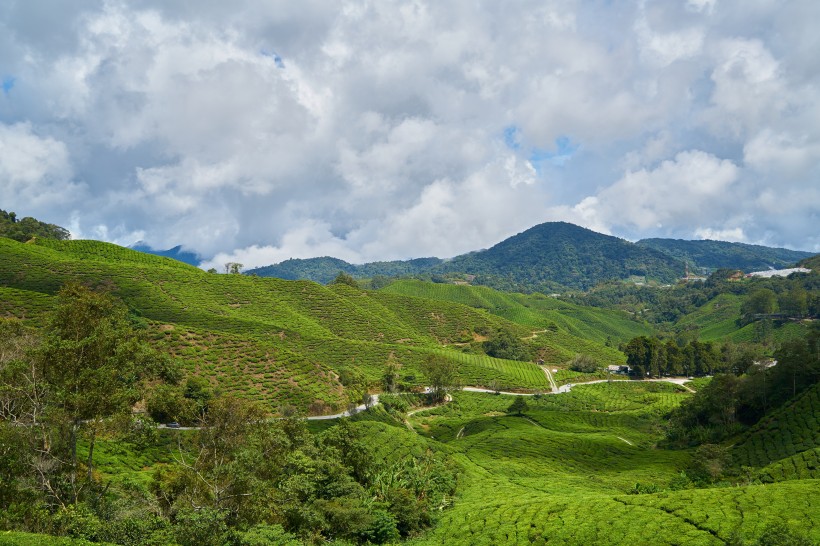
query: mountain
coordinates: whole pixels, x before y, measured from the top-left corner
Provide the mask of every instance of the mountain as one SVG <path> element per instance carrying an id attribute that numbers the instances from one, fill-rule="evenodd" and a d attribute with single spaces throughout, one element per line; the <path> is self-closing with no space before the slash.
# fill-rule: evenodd
<path id="1" fill-rule="evenodd" d="M 326 284 L 342 270 L 356 278 L 368 278 L 375 275 L 396 276 L 424 275 L 435 279 L 440 276 L 473 275 L 475 284 L 487 285 L 498 289 L 525 292 L 539 291 L 544 292 L 562 291 L 568 288 L 585 289 L 605 280 L 634 278 L 670 283 L 684 275 L 684 264 L 676 259 L 654 249 L 641 247 L 622 239 L 605 235 L 564 222 L 554 222 L 541 224 L 503 241 L 488 249 L 465 254 L 452 259 L 424 258 L 405 261 L 377 262 L 359 265 L 328 257 L 300 260 L 288 260 L 279 264 L 250 270 L 246 274 L 293 279 L 307 279 Z"/>
<path id="2" fill-rule="evenodd" d="M 393 276 L 410 276 L 425 273 L 444 261 L 438 258 L 420 258 L 403 261 L 390 261 L 374 262 L 358 265 L 349 263 L 340 259 L 329 257 L 321 257 L 306 259 L 290 259 L 277 264 L 248 270 L 246 274 L 264 277 L 275 277 L 288 280 L 312 280 L 326 285 L 335 278 L 340 271 L 347 273 L 356 278 L 371 278 L 376 275 Z"/>
<path id="3" fill-rule="evenodd" d="M 746 272 L 789 267 L 801 260 L 811 257 L 813 254 L 809 252 L 747 244 L 710 240 L 703 240 L 691 241 L 672 239 L 651 238 L 638 241 L 637 245 L 662 252 L 682 261 L 692 264 L 698 268 L 706 268 L 711 270 L 723 268 L 738 269 Z"/>
<path id="4" fill-rule="evenodd" d="M 192 252 L 183 250 L 181 244 L 170 249 L 162 250 L 154 249 L 141 241 L 139 241 L 128 248 L 136 251 L 159 256 L 171 258 L 193 266 L 199 266 L 201 263 L 200 257 L 196 254 Z"/>
<path id="5" fill-rule="evenodd" d="M 549 291 L 561 286 L 578 289 L 587 289 L 602 281 L 634 277 L 666 283 L 673 283 L 684 274 L 684 263 L 654 249 L 642 247 L 628 241 L 599 233 L 566 222 L 551 222 L 538 225 L 503 241 L 488 249 L 456 257 L 436 268 L 435 272 L 459 272 L 476 275 L 476 283 L 504 289 L 523 291 Z"/>

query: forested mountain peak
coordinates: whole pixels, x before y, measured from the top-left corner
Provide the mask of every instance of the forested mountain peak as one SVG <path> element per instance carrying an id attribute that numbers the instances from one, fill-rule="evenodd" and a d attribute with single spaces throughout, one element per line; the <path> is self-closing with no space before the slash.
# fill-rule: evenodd
<path id="1" fill-rule="evenodd" d="M 683 264 L 676 259 L 652 249 L 645 249 L 623 239 L 598 233 L 585 228 L 564 222 L 550 222 L 538 225 L 505 240 L 488 249 L 454 258 L 439 269 L 453 272 L 457 271 L 483 276 L 505 277 L 518 285 L 514 288 L 531 291 L 549 289 L 556 284 L 574 288 L 588 288 L 604 280 L 635 278 L 665 282 L 672 282 L 683 274 Z M 487 279 L 483 279 L 488 284 L 496 284 Z"/>

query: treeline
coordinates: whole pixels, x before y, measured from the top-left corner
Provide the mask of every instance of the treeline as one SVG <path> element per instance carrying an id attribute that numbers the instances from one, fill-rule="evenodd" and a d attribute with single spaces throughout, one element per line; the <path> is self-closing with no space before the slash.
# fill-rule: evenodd
<path id="1" fill-rule="evenodd" d="M 309 433 L 305 421 L 295 418 L 272 420 L 260 405 L 212 391 L 202 381 L 187 381 L 177 388 L 181 376 L 172 360 L 151 348 L 137 318 L 111 296 L 72 282 L 59 291 L 57 305 L 43 331 L 31 331 L 15 320 L 0 319 L 0 528 L 69 536 L 110 543 L 136 545 L 228 545 L 325 543 L 380 544 L 411 536 L 431 525 L 436 512 L 450 504 L 456 485 L 456 468 L 445 455 L 430 451 L 374 457 L 374 447 L 357 426 L 344 421 L 320 434 Z M 100 474 L 97 461 L 104 446 L 120 446 L 120 458 L 134 451 L 170 451 L 172 456 L 147 479 L 113 479 Z M 147 398 L 154 414 L 163 412 L 163 396 L 179 392 L 179 400 L 165 400 L 169 412 L 183 407 L 196 429 L 190 431 L 160 429 L 149 416 L 132 414 L 134 406 Z"/>
<path id="2" fill-rule="evenodd" d="M 34 237 L 38 237 L 47 239 L 66 240 L 70 238 L 69 231 L 57 225 L 45 223 L 30 217 L 25 217 L 19 220 L 15 212 L 7 212 L 0 209 L 0 237 L 6 237 L 21 242 L 25 242 Z"/>
<path id="3" fill-rule="evenodd" d="M 757 361 L 763 358 L 763 348 L 752 344 L 741 344 L 725 343 L 720 345 L 710 342 L 691 341 L 683 345 L 672 339 L 664 341 L 640 335 L 621 346 L 621 350 L 626 356 L 631 375 L 639 377 L 657 377 L 673 375 L 681 375 L 698 377 L 720 373 L 732 373 L 738 375 L 745 373 Z"/>
<path id="4" fill-rule="evenodd" d="M 710 383 L 685 402 L 670 415 L 668 437 L 673 443 L 681 445 L 694 445 L 719 442 L 735 434 L 741 429 L 757 422 L 764 416 L 820 381 L 820 326 L 816 322 L 806 337 L 784 343 L 774 354 L 773 360 L 715 376 Z"/>

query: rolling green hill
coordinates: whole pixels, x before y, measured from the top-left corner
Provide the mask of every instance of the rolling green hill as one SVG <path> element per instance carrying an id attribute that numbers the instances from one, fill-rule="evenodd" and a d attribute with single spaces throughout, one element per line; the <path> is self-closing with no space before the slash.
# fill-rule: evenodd
<path id="1" fill-rule="evenodd" d="M 708 240 L 701 240 L 689 241 L 685 240 L 652 238 L 638 241 L 637 245 L 659 251 L 699 268 L 716 269 L 724 268 L 741 270 L 746 272 L 791 267 L 800 260 L 811 257 L 813 253 L 782 248 L 776 248 L 750 244 Z"/>
<path id="2" fill-rule="evenodd" d="M 521 418 L 506 413 L 512 397 L 460 392 L 449 406 L 415 415 L 410 421 L 417 431 L 447 445 L 463 468 L 463 483 L 453 508 L 443 513 L 440 522 L 429 534 L 413 542 L 418 545 L 571 544 L 753 544 L 769 523 L 781 522 L 815 540 L 820 539 L 820 517 L 811 500 L 820 481 L 808 479 L 758 485 L 688 489 L 673 487 L 683 468 L 690 464 L 691 451 L 658 449 L 658 416 L 681 403 L 689 395 L 673 386 L 641 383 L 613 383 L 580 387 L 567 394 L 529 402 L 529 408 Z"/>
<path id="3" fill-rule="evenodd" d="M 0 238 L 0 288 L 2 313 L 37 323 L 53 302 L 53 295 L 69 278 L 110 289 L 127 304 L 133 316 L 147 327 L 154 342 L 180 359 L 189 372 L 207 376 L 214 387 L 265 401 L 274 410 L 288 404 L 322 413 L 341 408 L 348 402 L 345 389 L 338 380 L 344 367 L 356 367 L 377 388 L 385 364 L 392 354 L 402 365 L 402 382 L 411 387 L 425 382 L 418 365 L 433 354 L 458 361 L 464 382 L 483 386 L 493 381 L 507 388 L 546 388 L 546 379 L 535 365 L 498 360 L 482 354 L 465 354 L 456 343 L 474 340 L 481 332 L 508 331 L 521 338 L 530 336 L 533 329 L 460 304 L 356 289 L 343 285 L 323 286 L 310 282 L 210 274 L 177 261 L 95 241 L 41 241 L 31 245 Z M 533 370 L 522 375 L 522 366 Z"/>
<path id="4" fill-rule="evenodd" d="M 251 269 L 245 272 L 250 275 L 257 275 L 263 277 L 274 277 L 291 280 L 311 280 L 322 284 L 326 284 L 333 280 L 340 272 L 344 272 L 356 278 L 370 278 L 377 275 L 393 276 L 410 276 L 428 272 L 443 261 L 437 258 L 421 258 L 403 261 L 395 261 L 375 262 L 356 265 L 333 257 L 320 257 L 305 259 L 289 259 L 278 264 Z"/>
<path id="5" fill-rule="evenodd" d="M 533 329 L 532 345 L 542 349 L 547 362 L 553 364 L 563 363 L 580 353 L 586 353 L 596 358 L 601 365 L 624 364 L 623 354 L 616 349 L 619 344 L 637 336 L 651 334 L 651 329 L 644 324 L 632 320 L 623 312 L 578 306 L 568 302 L 539 294 L 525 294 L 501 292 L 488 287 L 434 283 L 415 280 L 401 280 L 392 283 L 379 291 L 442 301 L 449 301 L 484 310 L 492 314 Z"/>
<path id="6" fill-rule="evenodd" d="M 816 385 L 771 414 L 727 446 L 737 468 L 746 467 L 746 482 L 726 481 L 711 488 L 680 480 L 695 456 L 693 450 L 663 448 L 665 417 L 693 395 L 681 386 L 664 383 L 627 381 L 577 386 L 568 393 L 522 397 L 455 391 L 449 403 L 404 415 L 382 405 L 347 422 L 362 439 L 364 452 L 380 471 L 368 479 L 387 488 L 398 483 L 412 490 L 413 468 L 442 463 L 459 477 L 454 497 L 451 489 L 436 502 L 435 525 L 425 534 L 411 536 L 409 544 L 701 544 L 754 543 L 772 522 L 779 522 L 815 541 L 820 540 L 820 517 L 814 501 L 818 488 L 818 389 Z M 0 317 L 17 317 L 33 327 L 41 327 L 60 287 L 71 278 L 108 290 L 126 302 L 133 323 L 144 330 L 153 344 L 178 358 L 187 374 L 206 377 L 217 390 L 264 402 L 271 414 L 288 405 L 316 413 L 331 413 L 348 405 L 350 391 L 339 379 L 349 369 L 360 370 L 376 391 L 387 360 L 400 362 L 400 382 L 407 388 L 426 386 L 422 363 L 431 356 L 457 363 L 464 384 L 522 391 L 549 391 L 546 376 L 536 364 L 488 357 L 477 352 L 483 339 L 504 331 L 547 357 L 548 364 L 560 364 L 577 353 L 591 354 L 602 364 L 624 361 L 614 346 L 633 337 L 651 334 L 651 329 L 623 312 L 586 307 L 540 294 L 505 293 L 486 287 L 399 280 L 376 292 L 339 284 L 324 286 L 312 282 L 208 273 L 177 261 L 94 241 L 37 241 L 25 244 L 0 237 Z M 97 444 L 99 481 L 155 507 L 157 498 L 150 486 L 179 459 L 174 455 L 196 431 L 163 430 L 143 446 L 108 436 Z M 721 293 L 681 321 L 682 326 L 697 326 L 703 339 L 740 339 L 755 332 L 736 323 L 745 295 Z M 335 422 L 315 427 L 337 442 L 329 451 L 350 449 L 344 436 L 333 436 Z M 291 466 L 319 474 L 333 470 L 301 458 Z M 354 513 L 341 503 L 328 505 L 342 526 Z M 6 539 L 48 544 L 51 537 L 12 533 Z M 526 399 L 529 406 L 519 417 L 508 410 L 513 401 Z M 419 500 L 412 496 L 389 500 L 408 509 Z"/>

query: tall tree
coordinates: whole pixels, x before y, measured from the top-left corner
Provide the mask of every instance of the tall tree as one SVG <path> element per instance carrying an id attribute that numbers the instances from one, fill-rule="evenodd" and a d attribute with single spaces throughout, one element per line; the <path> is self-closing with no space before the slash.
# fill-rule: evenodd
<path id="1" fill-rule="evenodd" d="M 49 416 L 54 426 L 65 433 L 64 444 L 67 451 L 70 481 L 75 502 L 78 494 L 77 477 L 79 466 L 77 455 L 78 434 L 85 433 L 89 446 L 86 467 L 89 481 L 92 477 L 95 440 L 104 419 L 120 412 L 129 412 L 134 403 L 141 399 L 141 382 L 144 378 L 168 374 L 168 361 L 151 348 L 129 321 L 126 307 L 109 294 L 94 291 L 76 282 L 65 284 L 58 294 L 58 303 L 49 323 L 43 343 L 36 357 L 36 361 L 48 386 Z"/>
<path id="2" fill-rule="evenodd" d="M 426 376 L 430 384 L 430 388 L 434 401 L 439 402 L 443 401 L 449 391 L 458 389 L 460 386 L 458 367 L 454 361 L 436 355 L 432 355 L 422 364 L 422 370 Z"/>

